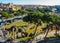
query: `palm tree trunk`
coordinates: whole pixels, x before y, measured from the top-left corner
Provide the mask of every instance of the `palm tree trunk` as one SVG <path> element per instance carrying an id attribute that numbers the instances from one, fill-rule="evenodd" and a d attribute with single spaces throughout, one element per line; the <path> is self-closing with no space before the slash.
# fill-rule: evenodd
<path id="1" fill-rule="evenodd" d="M 35 28 L 33 39 L 35 37 L 38 25 L 38 23 Z"/>
<path id="2" fill-rule="evenodd" d="M 57 33 L 57 28 L 55 32 L 56 38 L 58 34 Z"/>
<path id="3" fill-rule="evenodd" d="M 44 43 L 46 43 L 46 38 L 48 34 L 49 30 L 49 28 L 48 28 L 45 35 L 44 39 Z"/>
<path id="4" fill-rule="evenodd" d="M 38 25 L 36 25 L 33 38 L 34 40 L 34 36 L 35 37 Z M 31 40 L 31 43 L 32 43 L 33 40 Z"/>
<path id="5" fill-rule="evenodd" d="M 56 38 L 58 37 L 58 33 L 56 32 L 58 32 L 58 28 L 56 24 L 55 32 Z"/>

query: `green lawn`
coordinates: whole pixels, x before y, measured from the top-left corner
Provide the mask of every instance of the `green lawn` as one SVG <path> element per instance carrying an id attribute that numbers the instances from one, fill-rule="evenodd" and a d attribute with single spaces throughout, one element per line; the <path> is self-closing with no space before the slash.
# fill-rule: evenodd
<path id="1" fill-rule="evenodd" d="M 23 22 L 22 20 L 20 21 L 13 22 L 8 25 L 4 25 L 5 29 L 6 28 L 10 27 L 14 25 L 17 26 L 21 26 L 29 24 L 27 22 Z"/>

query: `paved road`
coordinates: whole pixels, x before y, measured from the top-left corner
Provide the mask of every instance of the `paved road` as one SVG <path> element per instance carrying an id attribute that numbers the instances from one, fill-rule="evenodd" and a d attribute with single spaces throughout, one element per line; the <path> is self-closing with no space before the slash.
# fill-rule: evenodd
<path id="1" fill-rule="evenodd" d="M 23 18 L 25 15 L 21 16 L 17 16 L 12 18 L 4 19 L 3 20 L 3 21 L 7 20 L 11 20 L 17 18 Z M 2 20 L 3 19 L 0 19 L 0 23 Z"/>
<path id="2" fill-rule="evenodd" d="M 9 20 L 13 20 L 14 22 L 18 20 L 22 20 L 23 18 L 23 17 L 27 16 L 25 15 L 21 16 L 18 16 L 11 18 L 1 20 L 3 19 L 0 19 L 0 25 L 3 25 L 5 21 L 8 21 L 9 23 Z"/>

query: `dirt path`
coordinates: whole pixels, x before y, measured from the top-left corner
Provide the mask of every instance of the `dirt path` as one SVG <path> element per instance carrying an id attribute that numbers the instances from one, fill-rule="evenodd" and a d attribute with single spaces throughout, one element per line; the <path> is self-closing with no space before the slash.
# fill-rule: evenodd
<path id="1" fill-rule="evenodd" d="M 41 34 L 35 37 L 33 41 L 31 42 L 34 43 L 35 43 L 39 41 L 44 40 L 44 38 L 45 34 L 43 34 L 45 33 Z M 55 32 L 56 31 L 52 31 L 48 33 L 47 37 L 52 36 L 54 36 Z M 58 32 L 59 34 L 60 32 L 60 31 Z"/>

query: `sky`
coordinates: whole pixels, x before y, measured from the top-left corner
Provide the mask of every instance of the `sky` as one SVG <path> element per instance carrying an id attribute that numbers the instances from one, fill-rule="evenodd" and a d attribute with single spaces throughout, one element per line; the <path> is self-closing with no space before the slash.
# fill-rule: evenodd
<path id="1" fill-rule="evenodd" d="M 25 5 L 60 5 L 60 0 L 0 0 L 0 4 L 1 2 L 4 3 L 9 3 L 18 4 L 22 5 L 20 4 Z"/>

